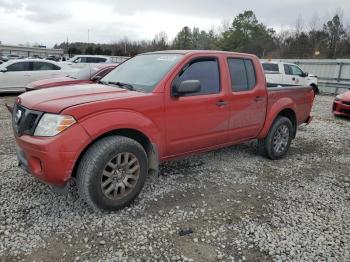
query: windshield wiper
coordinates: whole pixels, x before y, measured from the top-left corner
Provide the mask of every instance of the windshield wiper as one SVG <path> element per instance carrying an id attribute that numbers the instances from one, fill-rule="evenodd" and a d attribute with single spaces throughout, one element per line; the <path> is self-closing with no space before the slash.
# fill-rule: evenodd
<path id="1" fill-rule="evenodd" d="M 107 84 L 116 85 L 122 88 L 125 88 L 132 91 L 136 91 L 136 90 L 133 85 L 127 83 L 117 82 L 103 82 L 101 81 L 102 84 Z"/>

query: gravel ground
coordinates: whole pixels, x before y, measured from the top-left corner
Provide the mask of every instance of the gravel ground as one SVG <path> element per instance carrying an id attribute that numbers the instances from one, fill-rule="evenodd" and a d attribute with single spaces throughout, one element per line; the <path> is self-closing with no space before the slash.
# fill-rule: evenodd
<path id="1" fill-rule="evenodd" d="M 313 109 L 314 119 L 310 126 L 301 126 L 287 157 L 278 161 L 271 161 L 256 155 L 256 141 L 180 160 L 169 162 L 161 166 L 161 177 L 149 177 L 140 196 L 130 207 L 115 213 L 94 213 L 79 198 L 73 184 L 68 195 L 60 196 L 52 192 L 50 188 L 23 172 L 17 166 L 9 114 L 2 105 L 7 101 L 12 103 L 14 97 L 7 96 L 0 99 L 0 261 L 185 261 L 350 261 L 350 120 L 333 117 L 330 113 L 332 97 L 318 96 Z M 180 237 L 179 232 L 190 228 L 194 232 Z"/>

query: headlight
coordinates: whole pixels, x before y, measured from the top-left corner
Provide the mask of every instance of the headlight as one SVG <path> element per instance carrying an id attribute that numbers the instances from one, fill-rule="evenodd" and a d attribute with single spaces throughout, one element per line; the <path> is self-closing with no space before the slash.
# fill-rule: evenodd
<path id="1" fill-rule="evenodd" d="M 76 121 L 72 116 L 66 115 L 59 115 L 55 114 L 45 113 L 41 118 L 35 130 L 34 135 L 35 136 L 44 136 L 49 137 L 54 136 L 63 131 L 75 123 L 76 123 Z"/>
<path id="2" fill-rule="evenodd" d="M 339 95 L 338 94 L 335 98 L 336 102 L 337 101 L 341 100 L 341 96 Z"/>

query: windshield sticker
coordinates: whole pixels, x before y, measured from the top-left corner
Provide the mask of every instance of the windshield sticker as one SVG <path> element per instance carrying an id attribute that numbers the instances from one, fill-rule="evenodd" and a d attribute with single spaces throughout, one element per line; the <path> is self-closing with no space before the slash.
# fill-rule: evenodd
<path id="1" fill-rule="evenodd" d="M 162 56 L 156 59 L 159 61 L 174 61 L 179 57 L 175 56 Z"/>

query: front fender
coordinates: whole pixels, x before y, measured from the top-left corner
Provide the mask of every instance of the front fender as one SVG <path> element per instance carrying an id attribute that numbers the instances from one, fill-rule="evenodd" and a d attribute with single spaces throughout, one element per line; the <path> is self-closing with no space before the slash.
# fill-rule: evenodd
<path id="1" fill-rule="evenodd" d="M 133 129 L 138 131 L 142 133 L 149 138 L 150 142 L 157 145 L 160 156 L 164 151 L 161 145 L 164 145 L 162 136 L 158 126 L 150 119 L 140 113 L 128 110 L 119 110 L 117 111 L 101 112 L 87 118 L 82 119 L 80 123 L 91 137 L 92 141 L 103 135 L 112 131 L 120 129 Z"/>
<path id="2" fill-rule="evenodd" d="M 280 112 L 286 109 L 290 109 L 294 111 L 296 114 L 296 108 L 297 108 L 296 104 L 291 98 L 285 97 L 280 99 L 279 99 L 271 105 L 268 106 L 267 114 L 265 119 L 265 123 L 263 127 L 258 136 L 258 139 L 262 139 L 266 137 L 274 121 Z"/>

